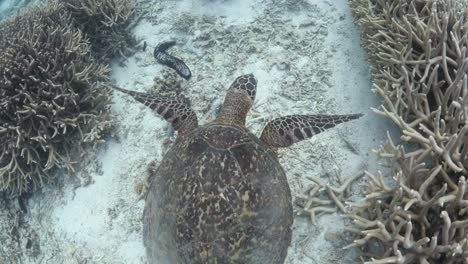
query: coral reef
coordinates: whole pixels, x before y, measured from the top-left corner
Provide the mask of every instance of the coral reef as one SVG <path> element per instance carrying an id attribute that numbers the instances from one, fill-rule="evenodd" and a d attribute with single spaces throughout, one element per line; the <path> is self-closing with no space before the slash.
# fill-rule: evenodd
<path id="1" fill-rule="evenodd" d="M 367 171 L 368 180 L 365 186 L 366 196 L 363 203 L 351 203 L 355 212 L 348 215 L 356 225 L 351 229 L 358 237 L 351 246 L 357 246 L 364 251 L 366 263 L 468 263 L 468 197 L 466 193 L 468 170 L 468 88 L 467 84 L 468 62 L 467 54 L 468 44 L 468 6 L 465 1 L 371 0 L 350 0 L 357 22 L 365 32 L 374 85 L 373 91 L 383 97 L 385 103 L 374 111 L 378 114 L 389 118 L 400 128 L 402 144 L 395 144 L 389 136 L 386 144 L 377 152 L 386 162 L 392 181 L 385 182 L 386 173 L 373 174 Z"/>
<path id="2" fill-rule="evenodd" d="M 466 214 L 468 209 L 468 200 L 466 196 L 467 181 L 464 176 L 460 177 L 457 184 L 453 187 L 449 187 L 441 178 L 442 164 L 432 168 L 428 168 L 423 164 L 415 164 L 413 158 L 407 154 L 402 146 L 396 146 L 390 139 L 378 152 L 380 156 L 385 157 L 394 179 L 391 184 L 386 182 L 382 173 L 376 175 L 366 172 L 369 179 L 365 184 L 366 194 L 365 201 L 360 203 L 347 203 L 352 205 L 355 212 L 347 216 L 354 220 L 355 227 L 348 229 L 360 236 L 349 246 L 359 246 L 363 251 L 363 257 L 372 259 L 368 263 L 466 263 L 468 256 L 468 240 L 466 236 L 468 225 L 468 219 Z M 412 183 L 413 178 L 422 181 L 417 184 Z"/>
<path id="3" fill-rule="evenodd" d="M 377 113 L 391 118 L 401 129 L 404 135 L 403 141 L 421 144 L 425 151 L 417 155 L 419 161 L 428 155 L 435 160 L 442 158 L 445 165 L 452 171 L 466 173 L 468 169 L 468 147 L 463 147 L 468 141 L 467 112 L 467 89 L 466 74 L 468 69 L 467 52 L 467 29 L 468 7 L 459 1 L 432 1 L 428 3 L 417 1 L 392 1 L 382 6 L 378 4 L 373 8 L 373 12 L 382 14 L 374 19 L 368 16 L 362 18 L 359 22 L 370 33 L 369 50 L 374 66 L 373 71 L 375 83 L 375 92 L 384 97 L 385 103 Z M 361 8 L 355 7 L 356 13 L 365 12 Z"/>
<path id="4" fill-rule="evenodd" d="M 89 44 L 81 32 L 74 27 L 71 15 L 65 11 L 64 4 L 57 2 L 51 2 L 46 5 L 37 6 L 20 15 L 7 19 L 0 24 L 0 104 L 0 191 L 7 191 L 20 194 L 41 185 L 51 177 L 53 168 L 66 168 L 72 171 L 77 159 L 83 159 L 84 152 L 70 153 L 80 143 L 100 143 L 103 132 L 109 127 L 108 101 L 107 75 L 110 68 L 97 62 L 91 54 Z"/>
<path id="5" fill-rule="evenodd" d="M 133 48 L 137 45 L 137 41 L 133 36 L 130 31 L 140 19 L 136 17 L 135 4 L 133 0 L 64 0 L 58 2 L 63 2 L 66 6 L 67 10 L 71 13 L 76 26 L 82 31 L 89 40 L 95 57 L 101 59 L 109 59 L 116 56 L 126 57 L 134 52 Z"/>

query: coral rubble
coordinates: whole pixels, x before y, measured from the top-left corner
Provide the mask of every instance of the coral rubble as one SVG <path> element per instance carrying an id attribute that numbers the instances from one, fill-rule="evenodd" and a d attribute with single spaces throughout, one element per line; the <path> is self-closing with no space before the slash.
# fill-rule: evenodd
<path id="1" fill-rule="evenodd" d="M 40 185 L 51 177 L 53 169 L 62 167 L 73 171 L 73 165 L 84 153 L 71 154 L 71 148 L 84 142 L 95 143 L 100 142 L 103 131 L 110 125 L 107 109 L 109 102 L 107 85 L 109 68 L 95 60 L 90 51 L 90 44 L 80 31 L 74 27 L 71 14 L 64 11 L 66 7 L 62 3 L 53 1 L 45 5 L 37 6 L 20 15 L 6 19 L 0 25 L 0 109 L 0 191 L 9 191 L 15 193 L 21 193 Z"/>
<path id="2" fill-rule="evenodd" d="M 359 236 L 351 246 L 356 246 L 363 250 L 366 263 L 468 263 L 468 197 L 466 193 L 468 170 L 468 50 L 468 6 L 465 1 L 448 0 L 444 1 L 394 0 L 387 1 L 375 0 L 350 0 L 356 20 L 366 34 L 366 41 L 374 84 L 373 91 L 383 97 L 385 103 L 378 109 L 373 109 L 377 114 L 388 117 L 400 128 L 402 144 L 395 144 L 390 137 L 386 144 L 377 153 L 386 161 L 392 181 L 385 182 L 383 173 L 373 174 L 367 171 L 366 195 L 363 203 L 353 203 L 354 213 L 349 214 L 355 225 L 351 230 Z"/>
<path id="3" fill-rule="evenodd" d="M 364 175 L 364 171 L 360 170 L 349 178 L 338 188 L 324 182 L 320 179 L 316 177 L 306 177 L 315 183 L 310 186 L 300 195 L 299 194 L 295 202 L 298 206 L 296 213 L 299 215 L 308 215 L 313 223 L 316 224 L 316 216 L 327 213 L 334 213 L 338 211 L 344 213 L 348 213 L 348 211 L 344 204 L 347 192 L 350 188 L 352 183 L 359 179 Z M 328 196 L 328 198 L 324 198 L 324 196 Z"/>

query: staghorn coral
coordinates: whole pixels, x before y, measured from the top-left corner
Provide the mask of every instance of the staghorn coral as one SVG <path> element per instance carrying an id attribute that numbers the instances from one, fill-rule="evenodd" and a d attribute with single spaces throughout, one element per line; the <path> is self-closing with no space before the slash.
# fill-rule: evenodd
<path id="1" fill-rule="evenodd" d="M 422 150 L 417 156 L 419 161 L 430 158 L 435 162 L 441 161 L 445 170 L 466 174 L 468 170 L 468 112 L 468 92 L 467 81 L 468 63 L 467 52 L 468 42 L 467 38 L 468 28 L 468 6 L 461 1 L 432 1 L 398 0 L 386 1 L 364 0 L 352 0 L 353 10 L 358 19 L 358 23 L 363 27 L 368 36 L 368 48 L 371 61 L 375 92 L 384 98 L 384 103 L 379 110 L 374 110 L 379 114 L 389 117 L 402 131 L 404 141 L 419 144 Z"/>
<path id="2" fill-rule="evenodd" d="M 380 171 L 377 175 L 366 172 L 369 179 L 365 184 L 366 194 L 365 201 L 360 203 L 347 203 L 353 206 L 355 212 L 347 216 L 353 220 L 354 226 L 350 231 L 358 234 L 358 238 L 348 247 L 359 246 L 364 253 L 364 257 L 372 259 L 364 263 L 466 263 L 468 259 L 468 198 L 466 194 L 468 181 L 462 175 L 455 186 L 450 186 L 444 181 L 441 173 L 442 165 L 429 168 L 423 163 L 414 163 L 414 156 L 408 155 L 402 146 L 395 145 L 389 136 L 388 142 L 379 150 L 378 154 L 385 158 L 393 176 L 392 184 L 386 183 L 384 176 Z M 412 182 L 416 179 L 421 182 Z"/>
<path id="3" fill-rule="evenodd" d="M 316 224 L 316 216 L 326 213 L 334 213 L 338 211 L 345 213 L 349 212 L 344 205 L 344 201 L 347 195 L 348 190 L 351 188 L 351 184 L 360 178 L 364 175 L 364 171 L 360 170 L 349 178 L 339 187 L 334 187 L 318 178 L 309 176 L 308 179 L 315 183 L 302 192 L 302 194 L 297 196 L 296 203 L 298 207 L 295 212 L 299 215 L 308 215 L 313 223 Z M 324 196 L 329 196 L 329 198 L 324 198 Z"/>
<path id="4" fill-rule="evenodd" d="M 93 53 L 98 59 L 109 59 L 115 56 L 120 56 L 125 58 L 134 52 L 133 48 L 138 43 L 130 32 L 139 20 L 136 16 L 135 8 L 135 4 L 133 0 L 62 0 L 64 1 L 52 0 L 62 2 L 66 5 L 67 10 L 71 13 L 76 26 L 83 32 L 90 41 Z"/>
<path id="5" fill-rule="evenodd" d="M 365 263 L 468 263 L 468 197 L 466 193 L 468 170 L 468 88 L 467 83 L 468 61 L 467 55 L 468 39 L 468 6 L 464 1 L 372 0 L 350 0 L 357 23 L 365 30 L 374 86 L 373 91 L 383 97 L 385 103 L 378 109 L 373 109 L 376 113 L 391 119 L 401 130 L 403 143 L 411 144 L 409 149 L 394 143 L 390 137 L 385 145 L 378 151 L 378 155 L 386 160 L 392 181 L 385 182 L 383 173 L 375 175 L 367 171 L 366 196 L 363 203 L 350 203 L 355 211 L 348 215 L 356 225 L 349 229 L 359 237 L 349 246 L 356 246 L 363 250 Z"/>
<path id="6" fill-rule="evenodd" d="M 89 44 L 80 31 L 74 28 L 70 14 L 64 11 L 63 3 L 53 2 L 46 5 L 37 6 L 18 16 L 7 19 L 0 24 L 0 108 L 0 191 L 7 191 L 20 194 L 41 185 L 51 177 L 51 172 L 58 167 L 73 170 L 74 159 L 83 158 L 84 152 L 70 153 L 78 143 L 99 143 L 103 133 L 110 125 L 107 109 L 109 104 L 107 82 L 108 67 L 99 63 L 91 56 Z"/>

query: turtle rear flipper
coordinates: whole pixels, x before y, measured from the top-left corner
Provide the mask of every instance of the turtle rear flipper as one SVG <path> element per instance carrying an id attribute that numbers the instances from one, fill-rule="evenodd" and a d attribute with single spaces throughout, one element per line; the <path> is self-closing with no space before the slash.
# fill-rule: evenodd
<path id="1" fill-rule="evenodd" d="M 260 138 L 264 143 L 272 148 L 287 147 L 295 143 L 309 138 L 329 128 L 331 128 L 341 123 L 347 122 L 358 118 L 362 116 L 362 114 L 351 114 L 349 115 L 291 115 L 278 118 L 272 120 L 267 124 L 263 130 Z"/>
<path id="2" fill-rule="evenodd" d="M 196 115 L 194 111 L 183 102 L 174 98 L 162 97 L 157 96 L 128 90 L 118 87 L 114 85 L 113 88 L 117 90 L 127 94 L 131 96 L 136 100 L 142 103 L 158 113 L 162 117 L 167 121 L 173 126 L 174 130 L 178 131 L 178 135 L 181 136 L 186 134 L 194 129 L 198 127 L 198 120 Z"/>

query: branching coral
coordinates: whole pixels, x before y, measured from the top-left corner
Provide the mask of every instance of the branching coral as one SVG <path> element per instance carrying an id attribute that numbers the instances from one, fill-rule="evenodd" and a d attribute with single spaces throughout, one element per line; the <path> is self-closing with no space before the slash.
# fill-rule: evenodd
<path id="1" fill-rule="evenodd" d="M 59 2 L 65 3 L 67 9 L 72 15 L 76 25 L 85 35 L 89 39 L 95 56 L 101 59 L 108 59 L 117 56 L 125 57 L 134 52 L 132 48 L 137 44 L 135 39 L 130 32 L 131 28 L 139 21 L 135 16 L 135 5 L 133 0 L 64 0 Z"/>
<path id="2" fill-rule="evenodd" d="M 101 139 L 102 131 L 109 127 L 109 117 L 107 113 L 109 91 L 106 87 L 108 67 L 96 62 L 90 53 L 90 46 L 80 31 L 74 28 L 70 14 L 64 11 L 64 6 L 56 1 L 45 5 L 36 7 L 23 14 L 6 20 L 0 24 L 0 108 L 0 191 L 7 190 L 16 193 L 21 193 L 41 184 L 49 178 L 53 169 L 61 167 L 73 169 L 73 162 L 69 151 L 80 142 L 88 141 L 94 144 Z"/>
<path id="3" fill-rule="evenodd" d="M 462 175 L 458 180 L 457 184 L 451 186 L 445 182 L 441 173 L 442 164 L 429 169 L 423 164 L 414 162 L 414 157 L 410 153 L 406 153 L 403 147 L 397 146 L 390 140 L 379 151 L 380 157 L 385 157 L 392 173 L 394 182 L 393 186 L 385 182 L 384 177 L 381 173 L 376 175 L 366 172 L 369 179 L 365 186 L 366 192 L 365 201 L 357 204 L 350 203 L 356 211 L 348 216 L 353 220 L 355 227 L 348 230 L 357 233 L 359 237 L 349 246 L 359 246 L 368 258 L 372 260 L 364 263 L 466 263 L 468 259 L 468 198 L 466 194 L 468 181 Z M 412 180 L 423 180 L 418 182 Z"/>
<path id="4" fill-rule="evenodd" d="M 1 1 L 0 4 L 0 20 L 11 15 L 15 14 L 19 9 L 24 8 L 29 5 L 36 4 L 43 0 L 12 0 L 10 1 Z"/>
<path id="5" fill-rule="evenodd" d="M 350 188 L 352 183 L 364 175 L 364 171 L 359 171 L 349 178 L 338 188 L 332 186 L 315 177 L 309 177 L 307 178 L 315 183 L 305 190 L 302 194 L 298 196 L 296 202 L 298 206 L 297 213 L 299 215 L 309 215 L 313 223 L 316 223 L 316 216 L 326 213 L 336 213 L 338 210 L 343 213 L 348 213 L 348 210 L 344 207 L 344 202 L 347 192 Z M 328 195 L 328 199 L 323 197 Z"/>
<path id="6" fill-rule="evenodd" d="M 402 131 L 403 135 L 402 139 L 407 142 L 420 144 L 422 150 L 416 154 L 419 161 L 429 157 L 436 163 L 441 162 L 445 170 L 466 174 L 468 170 L 468 97 L 467 75 L 468 69 L 468 39 L 468 6 L 461 1 L 438 1 L 394 0 L 390 1 L 362 0 L 351 0 L 355 13 L 368 36 L 368 46 L 372 67 L 373 79 L 375 84 L 374 91 L 384 98 L 384 105 L 376 112 L 391 119 Z"/>
<path id="7" fill-rule="evenodd" d="M 354 14 L 366 33 L 374 85 L 373 91 L 382 96 L 384 100 L 383 106 L 373 111 L 389 118 L 401 129 L 403 142 L 411 144 L 408 153 L 403 146 L 393 144 L 391 137 L 378 153 L 380 157 L 386 159 L 393 184 L 384 182 L 384 174 L 375 175 L 367 172 L 366 198 L 363 203 L 352 204 L 355 210 L 349 217 L 354 220 L 355 227 L 350 229 L 359 236 L 352 245 L 362 249 L 369 263 L 468 263 L 468 197 L 466 193 L 468 170 L 468 57 L 468 7 L 464 1 L 448 0 L 444 1 L 432 0 L 427 1 L 413 0 L 350 0 Z"/>

